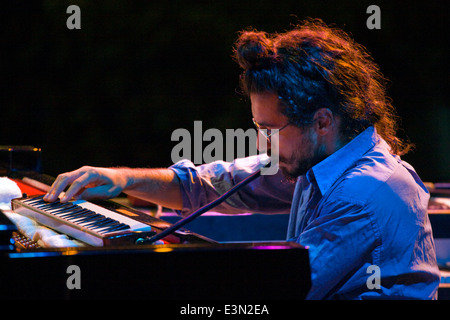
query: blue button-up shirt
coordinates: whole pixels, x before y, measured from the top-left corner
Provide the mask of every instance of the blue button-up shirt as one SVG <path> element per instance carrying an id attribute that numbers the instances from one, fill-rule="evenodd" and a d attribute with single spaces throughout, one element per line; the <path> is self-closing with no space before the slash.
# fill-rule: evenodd
<path id="1" fill-rule="evenodd" d="M 312 168 L 294 184 L 287 182 L 280 173 L 269 176 L 262 176 L 215 209 L 224 213 L 248 212 L 269 213 L 290 212 L 287 239 L 309 247 L 312 286 L 307 298 L 312 299 L 374 299 L 378 298 L 417 299 L 436 299 L 440 276 L 436 261 L 434 242 L 427 212 L 429 193 L 412 167 L 397 156 L 390 154 L 388 145 L 371 126 L 346 145 Z M 196 167 L 189 161 L 183 160 L 171 167 L 180 178 L 183 201 L 183 213 L 187 214 L 215 199 L 261 166 L 261 155 L 228 162 L 219 161 Z"/>

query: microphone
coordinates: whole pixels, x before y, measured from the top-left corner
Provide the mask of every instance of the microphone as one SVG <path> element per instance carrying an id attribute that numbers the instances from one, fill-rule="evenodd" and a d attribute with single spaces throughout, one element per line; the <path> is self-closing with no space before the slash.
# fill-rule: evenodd
<path id="1" fill-rule="evenodd" d="M 217 206 L 223 202 L 236 192 L 260 176 L 263 168 L 253 173 L 243 180 L 235 185 L 229 190 L 223 194 L 218 198 L 202 207 L 188 216 L 180 220 L 176 223 L 150 238 L 148 237 L 145 239 L 139 239 L 139 244 L 148 243 L 153 243 L 169 235 L 179 229 L 199 216 L 204 213 Z M 264 167 L 265 168 L 271 165 L 269 161 Z"/>

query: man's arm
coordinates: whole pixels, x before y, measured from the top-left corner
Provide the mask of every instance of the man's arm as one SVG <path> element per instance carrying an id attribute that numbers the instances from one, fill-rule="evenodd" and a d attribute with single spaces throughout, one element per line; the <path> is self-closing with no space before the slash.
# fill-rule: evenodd
<path id="1" fill-rule="evenodd" d="M 172 170 L 168 169 L 112 168 L 101 168 L 85 166 L 77 170 L 59 175 L 43 199 L 51 202 L 56 200 L 63 191 L 70 185 L 70 186 L 61 198 L 61 202 L 66 202 L 73 198 L 78 199 L 112 198 L 118 196 L 121 192 L 162 205 L 166 207 L 178 210 L 182 208 L 182 201 L 178 176 Z"/>
<path id="2" fill-rule="evenodd" d="M 260 160 L 260 155 L 235 160 L 231 162 L 218 161 L 204 165 L 196 166 L 188 160 L 182 160 L 168 168 L 160 169 L 110 168 L 83 167 L 77 170 L 59 175 L 43 200 L 50 201 L 55 201 L 64 190 L 69 187 L 61 198 L 61 202 L 66 202 L 73 198 L 78 199 L 112 198 L 117 196 L 122 192 L 170 208 L 181 211 L 182 215 L 187 215 L 214 200 L 264 165 Z M 223 213 L 239 213 L 246 212 L 269 213 L 284 213 L 289 212 L 295 185 L 291 183 L 284 182 L 280 171 L 274 175 L 263 175 L 235 194 L 213 210 Z"/>

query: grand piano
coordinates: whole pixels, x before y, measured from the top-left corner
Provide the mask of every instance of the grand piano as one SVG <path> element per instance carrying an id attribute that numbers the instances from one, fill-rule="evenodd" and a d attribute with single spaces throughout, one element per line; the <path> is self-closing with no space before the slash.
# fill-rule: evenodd
<path id="1" fill-rule="evenodd" d="M 16 182 L 23 194 L 11 201 L 11 212 L 0 211 L 0 299 L 101 299 L 192 300 L 225 300 L 229 301 L 244 300 L 260 301 L 289 299 L 300 300 L 305 298 L 311 285 L 308 249 L 300 245 L 286 242 L 253 242 L 221 243 L 181 227 L 157 243 L 145 241 L 171 227 L 170 223 L 134 208 L 109 200 L 71 203 L 71 207 L 51 206 L 43 202 L 40 197 L 55 179 L 38 171 L 40 166 L 27 166 L 27 171 L 10 162 L 12 158 L 9 154 L 1 175 Z M 52 247 L 42 246 L 22 233 L 17 223 L 11 220 L 13 214 L 35 221 L 47 228 L 65 234 L 75 245 Z"/>

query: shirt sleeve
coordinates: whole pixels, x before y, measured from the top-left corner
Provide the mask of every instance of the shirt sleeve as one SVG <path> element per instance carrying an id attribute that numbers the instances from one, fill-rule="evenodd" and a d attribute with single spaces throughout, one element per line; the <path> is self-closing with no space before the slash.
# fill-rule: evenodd
<path id="1" fill-rule="evenodd" d="M 173 165 L 169 168 L 175 172 L 179 179 L 183 203 L 182 216 L 187 215 L 216 199 L 238 183 L 263 166 L 261 155 L 236 159 L 232 162 L 217 161 L 207 164 L 196 166 L 189 160 L 182 160 Z M 268 214 L 289 213 L 295 185 L 295 184 L 284 179 L 280 171 L 273 175 L 262 175 L 241 189 L 213 210 L 222 213 L 264 213 Z"/>

